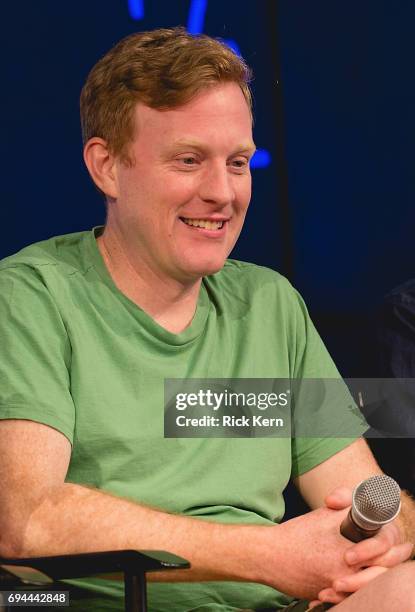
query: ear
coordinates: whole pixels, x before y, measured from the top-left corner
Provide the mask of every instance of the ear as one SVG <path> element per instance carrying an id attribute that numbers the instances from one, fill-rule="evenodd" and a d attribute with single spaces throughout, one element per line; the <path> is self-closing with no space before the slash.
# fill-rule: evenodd
<path id="1" fill-rule="evenodd" d="M 106 141 L 97 137 L 93 137 L 85 143 L 84 152 L 84 160 L 92 179 L 98 188 L 108 196 L 115 199 L 118 197 L 118 186 L 115 159 L 113 155 L 109 152 Z"/>

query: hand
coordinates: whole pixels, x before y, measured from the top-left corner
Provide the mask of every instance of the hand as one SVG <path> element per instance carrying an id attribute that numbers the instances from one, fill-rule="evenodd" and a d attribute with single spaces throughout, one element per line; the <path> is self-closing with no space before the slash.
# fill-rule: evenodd
<path id="1" fill-rule="evenodd" d="M 384 527 L 373 537 L 349 546 L 345 553 L 344 558 L 348 566 L 357 570 L 352 574 L 348 574 L 334 580 L 331 588 L 326 588 L 320 591 L 318 596 L 320 601 L 338 603 L 351 593 L 356 591 L 373 579 L 388 569 L 408 559 L 411 555 L 413 547 L 411 543 L 403 541 L 402 533 L 395 521 Z M 328 508 L 340 510 L 351 505 L 352 497 L 352 491 L 346 488 L 339 488 L 332 492 L 325 501 Z"/>
<path id="2" fill-rule="evenodd" d="M 334 580 L 350 574 L 356 573 L 357 569 L 348 565 L 345 561 L 344 556 L 346 551 L 350 546 L 350 542 L 341 536 L 339 528 L 342 521 L 347 514 L 348 508 L 334 509 L 322 507 L 270 528 L 275 532 L 274 536 L 267 535 L 267 549 L 262 557 L 259 566 L 260 580 L 290 595 L 302 598 L 315 599 L 322 589 L 332 584 Z"/>

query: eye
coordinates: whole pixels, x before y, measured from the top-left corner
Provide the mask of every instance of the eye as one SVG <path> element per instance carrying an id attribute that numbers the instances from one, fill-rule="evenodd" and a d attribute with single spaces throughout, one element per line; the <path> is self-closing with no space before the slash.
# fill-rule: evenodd
<path id="1" fill-rule="evenodd" d="M 244 170 L 249 168 L 249 161 L 247 158 L 243 157 L 244 158 L 237 158 L 233 159 L 230 163 L 231 166 L 237 170 Z"/>
<path id="2" fill-rule="evenodd" d="M 198 161 L 195 155 L 187 155 L 178 159 L 178 161 L 182 164 L 186 166 L 192 166 L 196 165 Z"/>

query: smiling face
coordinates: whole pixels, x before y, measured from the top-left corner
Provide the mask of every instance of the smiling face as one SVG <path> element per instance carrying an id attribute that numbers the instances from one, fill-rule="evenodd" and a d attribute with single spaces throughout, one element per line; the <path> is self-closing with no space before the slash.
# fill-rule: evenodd
<path id="1" fill-rule="evenodd" d="M 177 281 L 187 283 L 216 272 L 222 268 L 240 233 L 251 196 L 251 180 L 249 161 L 255 149 L 252 137 L 252 124 L 250 112 L 242 92 L 236 82 L 216 85 L 203 91 L 188 103 L 178 108 L 162 111 L 138 103 L 136 110 L 137 135 L 129 150 L 130 155 L 136 162 L 129 168 L 120 161 L 116 161 L 117 197 L 109 203 L 108 225 L 113 224 L 123 248 L 136 269 L 148 270 L 160 278 L 173 278 Z"/>

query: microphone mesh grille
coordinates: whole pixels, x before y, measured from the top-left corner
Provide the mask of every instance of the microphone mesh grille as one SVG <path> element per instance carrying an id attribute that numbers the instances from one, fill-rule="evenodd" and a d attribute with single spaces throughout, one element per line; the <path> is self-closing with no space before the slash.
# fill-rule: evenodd
<path id="1" fill-rule="evenodd" d="M 357 488 L 355 492 L 355 505 L 359 512 L 368 520 L 381 522 L 391 520 L 399 509 L 400 499 L 400 487 L 394 479 L 383 474 L 374 476 L 362 482 Z"/>

